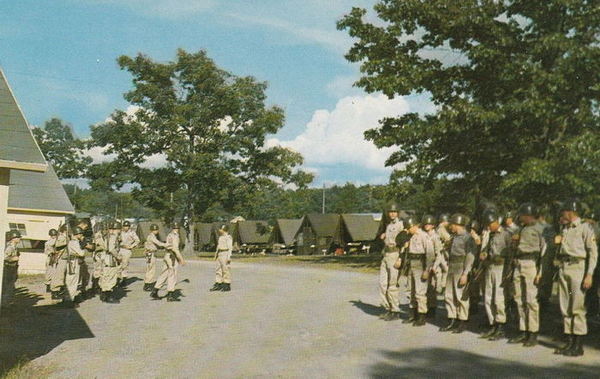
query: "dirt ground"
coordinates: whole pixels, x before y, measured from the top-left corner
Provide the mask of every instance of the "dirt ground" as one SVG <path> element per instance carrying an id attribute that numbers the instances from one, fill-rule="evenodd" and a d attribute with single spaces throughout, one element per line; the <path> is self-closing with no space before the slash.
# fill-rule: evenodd
<path id="1" fill-rule="evenodd" d="M 51 303 L 37 277 L 21 279 L 17 307 L 0 316 L 0 360 L 5 371 L 25 360 L 32 360 L 25 367 L 36 367 L 43 371 L 39 376 L 61 378 L 184 378 L 207 377 L 232 378 L 261 377 L 343 378 L 356 377 L 574 377 L 597 377 L 600 366 L 600 324 L 591 323 L 593 334 L 588 337 L 585 357 L 569 358 L 551 354 L 560 333 L 560 320 L 555 317 L 544 317 L 540 346 L 529 348 L 477 339 L 484 316 L 482 311 L 471 320 L 469 331 L 461 335 L 439 333 L 437 328 L 446 322 L 442 301 L 438 305 L 438 315 L 424 327 L 416 328 L 399 322 L 378 321 L 377 277 L 372 273 L 325 269 L 308 264 L 301 266 L 234 261 L 232 293 L 208 293 L 214 279 L 212 261 L 191 261 L 180 273 L 181 302 L 151 301 L 140 280 L 132 283 L 121 293 L 121 304 L 103 304 L 96 298 L 86 301 L 77 309 L 66 309 Z M 132 262 L 132 275 L 142 277 L 143 259 Z M 546 315 L 559 311 L 553 305 Z"/>

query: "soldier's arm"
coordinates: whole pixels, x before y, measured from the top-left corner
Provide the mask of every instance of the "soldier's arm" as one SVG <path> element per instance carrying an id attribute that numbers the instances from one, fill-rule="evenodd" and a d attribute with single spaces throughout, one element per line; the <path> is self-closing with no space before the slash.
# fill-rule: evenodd
<path id="1" fill-rule="evenodd" d="M 152 233 L 149 237 L 150 241 L 158 246 L 162 247 L 166 247 L 167 245 L 167 243 L 161 241 Z"/>
<path id="2" fill-rule="evenodd" d="M 537 267 L 537 275 L 540 276 L 542 275 L 543 267 L 542 260 L 546 254 L 547 248 L 546 240 L 544 235 L 543 230 L 539 232 L 540 248 L 540 256 L 538 260 Z"/>
<path id="3" fill-rule="evenodd" d="M 71 255 L 74 255 L 78 257 L 83 257 L 85 256 L 85 252 L 81 247 L 79 242 L 77 240 L 76 242 L 78 243 L 69 244 L 68 248 Z"/>
<path id="4" fill-rule="evenodd" d="M 140 239 L 137 233 L 132 233 L 134 242 L 133 243 L 131 246 L 132 249 L 136 247 L 140 244 Z"/>
<path id="5" fill-rule="evenodd" d="M 426 267 L 428 271 L 431 267 L 432 267 L 436 257 L 436 252 L 434 246 L 433 240 L 432 238 L 428 236 L 424 236 L 423 238 L 423 242 L 426 258 Z"/>
<path id="6" fill-rule="evenodd" d="M 474 240 L 470 238 L 467 242 L 466 247 L 466 253 L 463 275 L 467 275 L 472 269 L 476 254 L 477 254 L 477 247 Z"/>
<path id="7" fill-rule="evenodd" d="M 592 276 L 597 265 L 598 253 L 598 247 L 596 239 L 595 234 L 592 228 L 588 228 L 584 234 L 584 241 L 588 257 L 587 270 L 586 274 Z"/>

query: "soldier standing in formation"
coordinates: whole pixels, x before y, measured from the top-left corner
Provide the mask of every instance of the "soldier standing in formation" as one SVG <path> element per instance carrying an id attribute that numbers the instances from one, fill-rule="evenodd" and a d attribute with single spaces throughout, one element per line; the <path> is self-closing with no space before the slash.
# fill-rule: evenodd
<path id="1" fill-rule="evenodd" d="M 380 267 L 380 272 L 379 281 L 381 304 L 385 311 L 380 316 L 383 320 L 390 321 L 400 319 L 399 296 L 399 288 L 398 284 L 400 263 L 400 250 L 403 246 L 397 246 L 397 238 L 400 232 L 404 230 L 403 222 L 398 218 L 399 214 L 399 210 L 397 204 L 391 204 L 387 210 L 387 215 L 390 220 L 384 232 L 380 236 L 384 243 L 383 258 Z"/>
<path id="2" fill-rule="evenodd" d="M 463 291 L 468 279 L 468 275 L 472 268 L 476 252 L 476 245 L 472 237 L 466 230 L 467 220 L 466 216 L 457 213 L 452 216 L 450 220 L 450 227 L 453 234 L 449 255 L 449 265 L 448 274 L 445 292 L 445 301 L 449 322 L 447 326 L 440 328 L 441 332 L 451 331 L 454 333 L 461 333 L 466 329 L 466 325 L 469 317 L 469 299 L 463 297 Z"/>
<path id="3" fill-rule="evenodd" d="M 441 270 L 440 274 L 438 275 L 440 282 L 440 286 L 438 290 L 441 294 L 445 288 L 447 280 L 448 267 L 449 251 L 450 246 L 452 237 L 448 231 L 449 223 L 449 214 L 441 214 L 438 219 L 438 225 L 436 231 L 442 243 L 442 253 L 440 258 L 439 266 Z"/>
<path id="4" fill-rule="evenodd" d="M 161 299 L 158 292 L 162 286 L 166 283 L 167 287 L 167 301 L 180 301 L 179 297 L 176 297 L 174 292 L 177 281 L 177 272 L 179 264 L 185 265 L 185 261 L 179 250 L 180 241 L 179 232 L 180 227 L 178 223 L 173 223 L 172 230 L 167 237 L 166 242 L 166 252 L 164 258 L 165 265 L 162 272 L 158 278 L 154 287 L 150 295 L 152 299 L 157 300 Z"/>
<path id="5" fill-rule="evenodd" d="M 62 299 L 65 283 L 65 277 L 67 265 L 65 259 L 62 259 L 66 252 L 69 240 L 67 234 L 67 229 L 66 225 L 62 225 L 59 229 L 59 233 L 56 240 L 55 245 L 56 256 L 55 258 L 56 262 L 55 264 L 54 275 L 52 279 L 51 288 L 52 300 L 58 300 Z"/>
<path id="6" fill-rule="evenodd" d="M 561 312 L 563 316 L 564 333 L 567 341 L 565 345 L 556 349 L 555 353 L 570 356 L 580 356 L 584 354 L 582 337 L 587 335 L 586 307 L 584 302 L 585 298 L 585 292 L 591 288 L 593 275 L 597 263 L 598 253 L 598 247 L 594 231 L 588 223 L 583 223 L 579 215 L 581 211 L 581 204 L 575 200 L 566 200 L 562 206 L 561 214 L 564 226 L 558 242 L 560 242 L 560 248 L 557 255 L 557 263 L 559 270 L 559 300 Z"/>
<path id="7" fill-rule="evenodd" d="M 7 233 L 7 238 L 8 242 L 4 250 L 3 274 L 2 285 L 2 291 L 0 303 L 3 306 L 7 304 L 12 299 L 15 289 L 15 285 L 18 275 L 19 258 L 20 254 L 17 246 L 21 239 L 21 235 L 19 231 L 14 230 Z"/>
<path id="8" fill-rule="evenodd" d="M 413 217 L 407 217 L 404 222 L 404 226 L 408 232 L 410 239 L 408 243 L 408 252 L 406 255 L 407 261 L 403 263 L 408 265 L 409 273 L 409 279 L 411 283 L 411 307 L 413 310 L 413 315 L 403 322 L 406 323 L 412 322 L 414 326 L 421 326 L 425 325 L 425 321 L 428 310 L 428 301 L 429 277 L 435 258 L 433 242 L 427 233 L 421 229 L 418 220 Z"/>
<path id="9" fill-rule="evenodd" d="M 103 255 L 106 250 L 106 240 L 104 235 L 107 231 L 105 225 L 101 224 L 98 231 L 94 234 L 94 242 L 95 248 L 92 254 L 93 267 L 92 276 L 92 290 L 91 288 L 93 294 L 101 294 L 100 282 L 102 275 L 102 271 L 104 266 L 103 259 Z"/>
<path id="10" fill-rule="evenodd" d="M 233 249 L 233 241 L 227 230 L 227 225 L 222 225 L 219 229 L 219 236 L 215 254 L 216 268 L 216 280 L 214 285 L 209 291 L 222 291 L 226 292 L 231 290 L 231 276 L 230 269 L 231 257 Z"/>
<path id="11" fill-rule="evenodd" d="M 66 292 L 67 297 L 63 300 L 66 304 L 71 306 L 76 307 L 78 303 L 82 301 L 79 282 L 80 282 L 80 261 L 85 258 L 85 251 L 82 249 L 80 244 L 84 237 L 83 232 L 80 227 L 74 227 L 72 238 L 69 242 L 66 249 L 66 254 L 63 254 L 62 259 L 67 263 L 63 266 L 66 268 L 65 278 Z"/>
<path id="12" fill-rule="evenodd" d="M 58 235 L 58 231 L 55 229 L 50 229 L 49 234 L 49 238 L 46 242 L 44 246 L 44 251 L 47 257 L 46 260 L 46 277 L 45 275 L 46 292 L 49 293 L 51 292 L 51 286 L 53 278 L 55 274 L 56 266 L 56 242 Z"/>
<path id="13" fill-rule="evenodd" d="M 505 331 L 506 315 L 505 308 L 504 283 L 506 264 L 509 260 L 512 246 L 512 235 L 500 225 L 500 217 L 494 212 L 489 212 L 484 215 L 484 222 L 489 231 L 489 240 L 484 249 L 480 255 L 480 262 L 485 266 L 484 279 L 484 304 L 490 326 L 489 330 L 481 335 L 481 338 L 487 338 L 491 340 L 499 340 L 505 336 Z"/>
<path id="14" fill-rule="evenodd" d="M 505 213 L 504 221 L 504 225 L 506 230 L 513 234 L 517 233 L 519 229 L 519 227 L 514 221 L 514 212 L 510 211 L 509 211 Z"/>
<path id="15" fill-rule="evenodd" d="M 124 221 L 122 225 L 121 238 L 121 260 L 119 276 L 119 282 L 123 285 L 127 284 L 128 272 L 129 264 L 133 249 L 139 245 L 140 240 L 136 232 L 131 229 L 131 225 L 129 221 Z"/>
<path id="16" fill-rule="evenodd" d="M 144 244 L 146 260 L 146 270 L 144 278 L 144 284 L 143 291 L 151 291 L 153 287 L 156 282 L 155 278 L 156 274 L 156 257 L 155 255 L 159 248 L 164 248 L 168 245 L 158 239 L 159 229 L 158 224 L 151 224 L 149 233 L 146 239 Z"/>
<path id="17" fill-rule="evenodd" d="M 102 291 L 100 297 L 101 301 L 108 303 L 120 303 L 115 293 L 115 288 L 117 284 L 117 280 L 119 275 L 121 255 L 120 256 L 121 247 L 120 232 L 121 228 L 121 224 L 117 222 L 112 222 L 109 227 L 109 233 L 104 240 L 105 248 L 101 257 L 103 264 L 102 271 L 102 275 L 100 279 L 100 287 Z"/>
<path id="18" fill-rule="evenodd" d="M 537 342 L 537 336 L 539 329 L 539 313 L 538 290 L 542 273 L 541 260 L 546 252 L 546 244 L 543 227 L 537 221 L 537 211 L 534 205 L 530 203 L 523 203 L 519 209 L 520 221 L 523 226 L 519 232 L 513 236 L 518 245 L 515 258 L 513 262 L 514 266 L 513 280 L 514 290 L 514 297 L 518 310 L 520 335 L 510 339 L 508 343 L 522 343 L 527 347 L 535 346 Z"/>
<path id="19" fill-rule="evenodd" d="M 440 283 L 442 278 L 442 267 L 445 260 L 443 253 L 443 244 L 440 237 L 437 232 L 435 226 L 435 218 L 431 215 L 425 215 L 422 220 L 423 229 L 431 239 L 434 251 L 434 261 L 431 270 L 427 295 L 428 299 L 428 316 L 435 316 L 437 305 L 437 293 L 442 293 L 443 285 Z"/>

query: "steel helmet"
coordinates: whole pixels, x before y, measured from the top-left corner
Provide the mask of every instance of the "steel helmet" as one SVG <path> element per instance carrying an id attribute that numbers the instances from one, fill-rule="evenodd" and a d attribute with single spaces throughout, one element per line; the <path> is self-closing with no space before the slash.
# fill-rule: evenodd
<path id="1" fill-rule="evenodd" d="M 154 231 L 159 230 L 159 226 L 156 224 L 151 224 L 150 227 L 150 231 Z"/>
<path id="2" fill-rule="evenodd" d="M 454 213 L 450 218 L 449 222 L 452 224 L 454 224 L 464 226 L 468 223 L 468 217 L 460 213 Z"/>
<path id="3" fill-rule="evenodd" d="M 434 225 L 436 222 L 435 217 L 431 215 L 427 214 L 428 215 L 424 215 L 421 221 L 422 224 L 424 225 L 431 224 L 429 225 Z"/>
<path id="4" fill-rule="evenodd" d="M 49 236 L 54 237 L 58 235 L 58 231 L 55 229 L 50 229 L 49 232 Z"/>
<path id="5" fill-rule="evenodd" d="M 537 217 L 538 213 L 537 207 L 532 203 L 528 202 L 529 203 L 525 203 L 521 204 L 518 210 L 518 214 L 521 215 L 532 216 Z"/>

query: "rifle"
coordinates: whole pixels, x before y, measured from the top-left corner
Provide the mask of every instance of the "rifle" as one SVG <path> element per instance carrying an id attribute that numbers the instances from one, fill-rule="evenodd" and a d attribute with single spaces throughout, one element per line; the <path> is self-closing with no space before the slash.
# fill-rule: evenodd
<path id="1" fill-rule="evenodd" d="M 67 244 L 65 248 L 67 253 L 67 273 L 68 275 L 72 275 L 74 274 L 72 264 L 72 259 L 69 247 L 70 237 L 71 239 L 70 233 L 70 229 L 68 221 L 66 224 L 67 242 Z"/>

